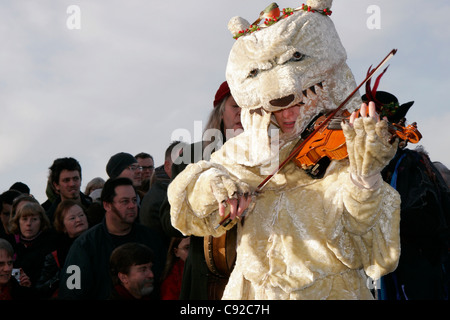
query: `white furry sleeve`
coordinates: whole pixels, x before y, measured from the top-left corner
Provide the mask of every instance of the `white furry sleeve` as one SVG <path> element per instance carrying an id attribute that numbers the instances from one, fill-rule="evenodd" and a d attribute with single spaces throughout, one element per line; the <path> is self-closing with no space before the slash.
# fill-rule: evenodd
<path id="1" fill-rule="evenodd" d="M 364 189 L 357 186 L 353 183 L 348 173 L 341 173 L 337 182 L 326 191 L 325 198 L 325 212 L 328 246 L 334 253 L 340 261 L 350 268 L 358 268 L 363 266 L 367 275 L 375 279 L 394 270 L 397 266 L 400 253 L 399 225 L 400 221 L 400 196 L 394 189 L 384 182 L 377 189 Z"/>
<path id="2" fill-rule="evenodd" d="M 171 224 L 185 235 L 207 236 L 208 235 L 219 236 L 232 227 L 236 223 L 231 223 L 225 228 L 219 228 L 215 231 L 215 226 L 221 221 L 222 217 L 217 213 L 218 209 L 218 203 L 217 198 L 232 196 L 227 194 L 214 193 L 211 187 L 211 181 L 215 180 L 222 184 L 222 177 L 227 176 L 227 170 L 222 166 L 216 163 L 201 161 L 188 165 L 170 184 L 168 190 L 168 199 L 171 206 Z"/>

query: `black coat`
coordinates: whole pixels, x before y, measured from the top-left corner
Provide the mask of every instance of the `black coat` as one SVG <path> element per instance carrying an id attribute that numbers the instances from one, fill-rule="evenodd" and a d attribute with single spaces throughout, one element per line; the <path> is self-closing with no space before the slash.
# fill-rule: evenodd
<path id="1" fill-rule="evenodd" d="M 57 237 L 56 233 L 52 230 L 45 230 L 37 238 L 30 242 L 25 242 L 22 240 L 16 243 L 15 249 L 16 255 L 16 259 L 14 262 L 14 268 L 22 268 L 29 278 L 33 286 L 35 286 L 39 278 L 44 265 L 45 257 L 51 252 L 56 249 Z"/>
<path id="2" fill-rule="evenodd" d="M 181 300 L 206 300 L 211 299 L 213 295 L 216 298 L 221 297 L 223 289 L 228 281 L 228 278 L 220 278 L 211 273 L 208 268 L 205 258 L 204 251 L 204 237 L 191 236 L 190 241 L 189 253 L 185 262 L 180 297 Z M 160 209 L 161 225 L 166 235 L 173 237 L 179 237 L 183 236 L 181 232 L 174 228 L 171 223 L 170 216 L 170 205 L 166 196 Z M 202 155 L 198 154 L 194 151 L 199 149 L 199 145 L 204 143 L 198 142 L 191 145 L 191 164 L 202 160 Z M 189 163 L 172 164 L 172 179 L 174 179 Z M 218 289 L 209 291 L 211 284 Z M 203 144 L 201 150 L 205 150 Z"/>
<path id="3" fill-rule="evenodd" d="M 167 190 L 170 179 L 164 171 L 165 177 L 161 178 L 157 177 L 155 181 L 152 185 L 150 189 L 145 195 L 142 200 L 140 209 L 139 214 L 140 222 L 144 225 L 157 232 L 160 236 L 165 245 L 166 249 L 168 249 L 170 241 L 170 237 L 165 234 L 163 229 L 161 225 L 160 212 L 160 208 L 165 199 L 167 195 Z"/>
<path id="4" fill-rule="evenodd" d="M 438 170 L 434 166 L 426 154 L 408 149 L 399 150 L 382 173 L 384 180 L 396 188 L 401 197 L 401 211 L 400 230 L 401 254 L 397 269 L 383 278 L 383 298 L 387 300 L 404 299 L 445 299 L 445 290 L 448 290 L 448 275 L 442 271 L 448 269 L 449 247 L 450 197 L 449 190 Z"/>
<path id="5" fill-rule="evenodd" d="M 73 299 L 104 300 L 110 297 L 113 286 L 109 269 L 109 261 L 112 251 L 117 247 L 125 243 L 134 242 L 145 244 L 154 252 L 154 260 L 152 270 L 154 274 L 155 285 L 157 286 L 165 263 L 166 255 L 160 238 L 150 229 L 138 223 L 134 223 L 131 232 L 124 236 L 115 236 L 109 233 L 106 226 L 106 219 L 101 223 L 96 225 L 82 234 L 75 240 L 70 249 L 61 273 L 58 297 L 61 299 Z M 80 288 L 75 285 L 77 280 L 79 280 Z M 154 290 L 156 296 L 160 290 Z M 74 277 L 81 276 L 78 279 Z"/>

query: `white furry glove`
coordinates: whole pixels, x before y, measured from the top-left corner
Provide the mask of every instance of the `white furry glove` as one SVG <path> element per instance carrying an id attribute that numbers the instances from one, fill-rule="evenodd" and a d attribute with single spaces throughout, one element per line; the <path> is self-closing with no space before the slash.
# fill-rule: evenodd
<path id="1" fill-rule="evenodd" d="M 212 192 L 218 203 L 226 202 L 227 199 L 237 199 L 239 195 L 248 194 L 250 193 L 250 189 L 249 185 L 241 181 L 236 179 L 232 179 L 227 173 L 220 171 L 216 169 L 213 169 L 208 172 L 209 184 L 211 188 Z"/>
<path id="2" fill-rule="evenodd" d="M 218 209 L 220 214 L 223 215 L 228 203 L 231 205 L 229 210 L 233 210 L 233 219 L 236 214 L 235 210 L 237 205 L 245 205 L 244 199 L 252 200 L 249 196 L 251 192 L 250 186 L 246 183 L 229 175 L 226 171 L 216 167 L 205 171 L 200 175 L 192 191 L 188 196 L 189 201 L 195 213 L 199 216 L 205 216 Z M 242 209 L 239 213 L 242 213 Z"/>
<path id="3" fill-rule="evenodd" d="M 369 189 L 373 189 L 378 187 L 382 184 L 381 170 L 386 166 L 396 153 L 398 142 L 391 144 L 389 142 L 390 134 L 387 129 L 388 123 L 384 120 L 380 120 L 378 115 L 375 110 L 375 103 L 369 102 L 369 115 L 367 115 L 367 105 L 363 104 L 360 110 L 362 116 L 357 119 L 357 114 L 353 112 L 349 123 L 343 123 L 342 126 L 346 141 L 350 164 L 350 174 L 353 181 L 357 186 Z"/>

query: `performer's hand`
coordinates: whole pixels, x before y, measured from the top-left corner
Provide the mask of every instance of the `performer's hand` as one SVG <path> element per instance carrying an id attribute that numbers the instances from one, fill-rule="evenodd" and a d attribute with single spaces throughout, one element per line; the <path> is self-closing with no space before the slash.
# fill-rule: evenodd
<path id="1" fill-rule="evenodd" d="M 227 199 L 226 201 L 219 203 L 219 215 L 223 217 L 225 213 L 225 209 L 228 205 L 230 208 L 230 219 L 232 220 L 236 218 L 236 217 L 240 217 L 249 206 L 252 200 L 251 196 L 247 193 L 246 194 L 242 194 L 238 195 L 238 198 Z"/>
<path id="2" fill-rule="evenodd" d="M 226 207 L 229 207 L 230 211 L 230 218 L 233 219 L 242 215 L 250 204 L 252 199 L 250 187 L 247 183 L 231 177 L 224 172 L 216 170 L 211 170 L 211 174 L 209 176 L 209 181 L 213 195 L 217 201 L 220 216 L 225 216 Z"/>
<path id="3" fill-rule="evenodd" d="M 370 101 L 368 105 L 364 103 L 362 104 L 360 109 L 359 111 L 355 111 L 351 114 L 350 119 L 350 126 L 353 127 L 354 121 L 358 118 L 359 114 L 360 114 L 362 118 L 370 117 L 371 118 L 378 122 L 380 121 L 380 117 L 376 111 L 376 107 L 374 102 Z M 367 116 L 367 112 L 369 113 Z"/>
<path id="4" fill-rule="evenodd" d="M 388 123 L 380 118 L 376 111 L 374 102 L 370 102 L 369 105 L 363 103 L 359 112 L 353 112 L 349 119 L 349 123 L 343 123 L 342 128 L 345 135 L 350 164 L 350 171 L 352 179 L 357 185 L 361 185 L 365 188 L 373 188 L 381 184 L 382 179 L 380 174 L 381 170 L 385 167 L 396 153 L 398 141 L 391 145 L 389 142 L 390 135 L 387 129 Z"/>

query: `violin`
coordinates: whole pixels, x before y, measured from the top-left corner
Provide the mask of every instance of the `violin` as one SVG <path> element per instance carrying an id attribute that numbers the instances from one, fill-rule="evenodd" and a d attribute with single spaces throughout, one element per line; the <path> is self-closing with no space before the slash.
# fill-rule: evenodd
<path id="1" fill-rule="evenodd" d="M 308 139 L 297 153 L 293 160 L 298 166 L 304 169 L 315 165 L 326 156 L 330 160 L 342 160 L 348 156 L 345 138 L 341 126 L 341 122 L 349 119 L 350 113 L 346 110 L 335 114 L 333 118 L 329 119 L 327 125 L 322 125 L 327 120 L 328 116 L 326 115 L 319 117 L 314 124 L 314 129 L 320 128 L 314 131 L 314 135 Z M 415 122 L 405 127 L 404 118 L 397 124 L 388 122 L 388 130 L 391 135 L 389 142 L 393 143 L 396 137 L 408 142 L 414 143 L 418 143 L 422 137 L 421 133 L 417 130 L 417 123 Z M 300 140 L 294 148 L 295 149 L 305 140 Z"/>

